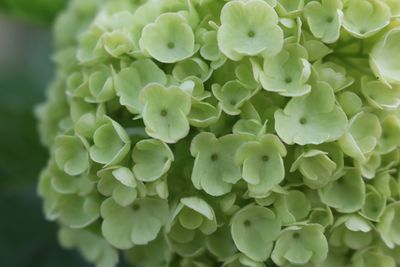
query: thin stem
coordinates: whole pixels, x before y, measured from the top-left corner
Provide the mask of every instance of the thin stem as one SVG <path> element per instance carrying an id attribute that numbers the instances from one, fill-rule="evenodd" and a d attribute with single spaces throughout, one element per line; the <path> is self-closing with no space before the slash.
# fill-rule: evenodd
<path id="1" fill-rule="evenodd" d="M 364 54 L 360 53 L 358 54 L 342 52 L 338 52 L 333 54 L 336 56 L 346 57 L 355 58 L 359 58 L 368 59 L 369 57 L 369 55 L 368 54 Z"/>
<path id="2" fill-rule="evenodd" d="M 350 39 L 341 43 L 338 43 L 334 48 L 334 50 L 340 50 L 348 46 L 353 44 L 359 40 L 356 39 Z"/>
<path id="3" fill-rule="evenodd" d="M 359 44 L 360 42 L 359 50 L 358 54 L 361 55 L 363 54 L 364 50 L 364 44 L 363 40 L 360 39 Z"/>
<path id="4" fill-rule="evenodd" d="M 357 70 L 361 73 L 366 74 L 370 74 L 369 70 L 363 68 L 358 65 L 355 64 L 349 60 L 348 60 L 344 58 L 338 58 L 336 59 L 340 60 L 344 63 L 348 65 L 356 70 Z"/>
<path id="5" fill-rule="evenodd" d="M 125 130 L 129 136 L 135 136 L 148 137 L 147 133 L 145 131 L 144 127 L 128 127 L 130 128 L 125 128 Z"/>

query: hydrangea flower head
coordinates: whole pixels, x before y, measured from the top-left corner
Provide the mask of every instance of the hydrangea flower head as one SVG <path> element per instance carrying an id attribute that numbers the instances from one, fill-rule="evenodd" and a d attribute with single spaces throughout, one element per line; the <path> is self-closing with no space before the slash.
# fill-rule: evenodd
<path id="1" fill-rule="evenodd" d="M 54 24 L 56 70 L 54 80 L 49 86 L 47 101 L 36 109 L 42 141 L 49 149 L 49 161 L 41 174 L 38 188 L 46 218 L 60 224 L 59 241 L 66 248 L 77 248 L 86 260 L 98 267 L 116 267 L 123 256 L 128 265 L 144 267 L 394 267 L 400 264 L 400 6 L 398 0 L 71 0 Z"/>

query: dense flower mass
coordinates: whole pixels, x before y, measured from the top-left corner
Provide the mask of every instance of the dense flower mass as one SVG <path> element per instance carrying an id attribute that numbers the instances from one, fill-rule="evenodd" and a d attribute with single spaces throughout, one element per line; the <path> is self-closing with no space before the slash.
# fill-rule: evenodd
<path id="1" fill-rule="evenodd" d="M 43 198 L 46 217 L 60 224 L 59 240 L 67 248 L 78 248 L 86 259 L 99 267 L 115 267 L 121 257 L 136 267 L 273 267 L 394 267 L 400 264 L 400 3 L 396 0 L 73 0 L 54 25 L 56 74 L 48 90 L 48 100 L 37 109 L 42 140 L 49 147 L 50 159 L 40 178 L 39 193 Z"/>

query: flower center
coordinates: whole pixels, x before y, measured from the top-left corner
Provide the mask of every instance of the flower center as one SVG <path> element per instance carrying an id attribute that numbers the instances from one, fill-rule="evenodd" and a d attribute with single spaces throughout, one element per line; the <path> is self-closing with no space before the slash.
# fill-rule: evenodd
<path id="1" fill-rule="evenodd" d="M 342 179 L 338 179 L 337 182 L 337 184 L 342 185 L 344 184 L 344 180 Z"/>
<path id="2" fill-rule="evenodd" d="M 169 49 L 173 49 L 175 46 L 176 45 L 172 42 L 168 42 L 167 46 Z"/>
<path id="3" fill-rule="evenodd" d="M 286 77 L 285 79 L 285 83 L 289 84 L 290 83 L 292 82 L 292 78 L 290 77 Z"/>
<path id="4" fill-rule="evenodd" d="M 332 23 L 333 21 L 333 17 L 329 16 L 331 17 L 327 17 L 326 20 L 327 23 Z"/>
<path id="5" fill-rule="evenodd" d="M 162 117 L 166 117 L 168 113 L 167 112 L 164 108 L 163 110 L 161 110 L 160 114 Z"/>
<path id="6" fill-rule="evenodd" d="M 248 220 L 246 220 L 243 222 L 244 226 L 248 227 L 251 226 L 251 222 Z"/>
<path id="7" fill-rule="evenodd" d="M 267 162 L 269 159 L 268 155 L 264 155 L 263 157 L 262 155 L 262 161 Z"/>
<path id="8" fill-rule="evenodd" d="M 251 38 L 255 37 L 255 32 L 251 30 L 250 31 L 249 30 L 247 34 L 249 38 Z"/>
<path id="9" fill-rule="evenodd" d="M 218 160 L 218 155 L 215 153 L 211 155 L 211 160 L 214 161 Z"/>
<path id="10" fill-rule="evenodd" d="M 307 120 L 304 118 L 300 118 L 299 122 L 302 126 L 303 125 L 307 123 Z"/>
<path id="11" fill-rule="evenodd" d="M 293 238 L 294 239 L 299 239 L 300 237 L 300 233 L 296 232 L 295 233 L 294 232 L 292 236 Z"/>

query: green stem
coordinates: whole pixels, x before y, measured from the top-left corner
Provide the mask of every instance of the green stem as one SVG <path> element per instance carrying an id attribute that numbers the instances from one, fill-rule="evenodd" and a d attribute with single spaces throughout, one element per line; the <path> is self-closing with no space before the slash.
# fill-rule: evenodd
<path id="1" fill-rule="evenodd" d="M 346 64 L 352 68 L 360 72 L 360 73 L 369 75 L 370 73 L 371 72 L 367 69 L 365 69 L 361 67 L 360 66 L 355 64 L 349 60 L 344 58 L 337 58 L 337 59 L 342 61 L 342 62 Z"/>
<path id="2" fill-rule="evenodd" d="M 335 45 L 333 50 L 340 50 L 348 46 L 353 44 L 359 40 L 357 39 L 350 39 L 341 43 L 338 43 L 336 46 Z"/>
<path id="3" fill-rule="evenodd" d="M 333 54 L 336 56 L 344 57 L 355 58 L 359 58 L 368 59 L 369 57 L 369 55 L 368 54 L 356 53 L 358 54 L 353 53 L 339 52 Z"/>

